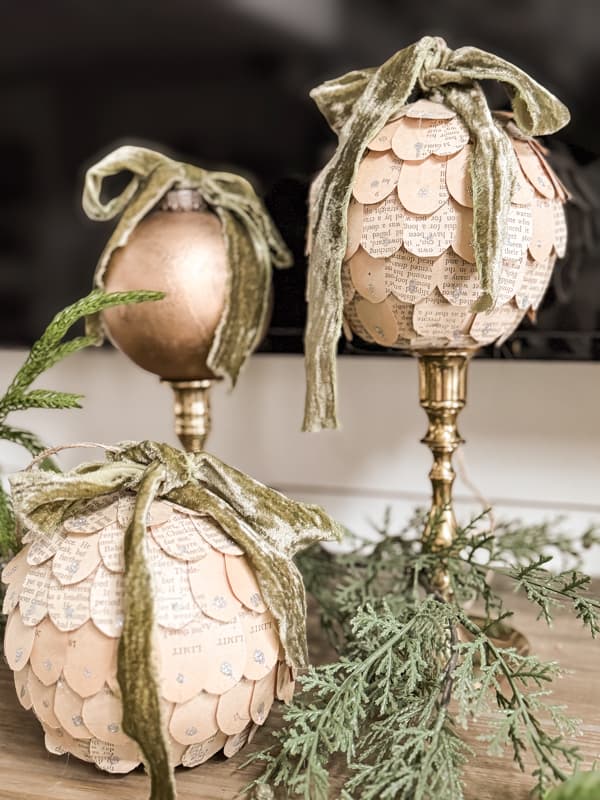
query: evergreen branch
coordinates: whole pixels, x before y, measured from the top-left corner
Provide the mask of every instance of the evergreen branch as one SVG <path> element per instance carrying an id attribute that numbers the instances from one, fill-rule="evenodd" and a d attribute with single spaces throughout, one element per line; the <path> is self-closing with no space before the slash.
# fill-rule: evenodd
<path id="1" fill-rule="evenodd" d="M 62 341 L 73 325 L 84 317 L 118 305 L 158 300 L 164 297 L 164 293 L 144 291 L 107 293 L 96 290 L 58 313 L 35 344 L 0 401 L 0 439 L 16 444 L 26 449 L 31 455 L 36 456 L 45 449 L 45 445 L 35 433 L 6 424 L 9 413 L 31 409 L 64 409 L 79 408 L 82 396 L 74 393 L 40 389 L 31 390 L 30 386 L 40 375 L 65 357 L 86 347 L 100 343 L 98 337 L 87 335 L 78 337 L 66 342 Z M 0 557 L 6 557 L 15 551 L 19 543 L 9 498 L 0 486 Z M 54 463 L 47 458 L 40 466 L 45 469 L 56 469 Z"/>
<path id="2" fill-rule="evenodd" d="M 425 518 L 417 513 L 409 527 L 394 535 L 386 518 L 377 543 L 359 540 L 355 551 L 336 555 L 316 546 L 298 562 L 340 656 L 334 664 L 313 668 L 301 682 L 301 692 L 284 713 L 284 729 L 274 733 L 274 746 L 254 756 L 266 769 L 251 786 L 254 798 L 274 798 L 273 786 L 284 790 L 286 795 L 321 800 L 330 797 L 330 768 L 341 755 L 349 773 L 339 796 L 344 800 L 462 800 L 461 771 L 470 750 L 455 731 L 468 728 L 474 718 L 491 715 L 492 724 L 485 738 L 492 754 L 509 748 L 520 769 L 526 769 L 526 754 L 533 756 L 537 793 L 566 778 L 567 772 L 578 763 L 579 753 L 569 742 L 578 725 L 548 700 L 549 690 L 559 671 L 557 664 L 495 645 L 495 628 L 512 614 L 489 581 L 495 573 L 511 580 L 538 608 L 548 622 L 556 608 L 570 609 L 594 635 L 598 630 L 599 602 L 589 596 L 589 578 L 573 568 L 554 574 L 547 569 L 552 556 L 572 563 L 578 561 L 579 545 L 591 546 L 599 540 L 592 528 L 577 543 L 555 524 L 522 527 L 514 523 L 497 526 L 495 535 L 481 528 L 484 516 L 459 531 L 451 547 L 435 551 L 419 540 Z M 442 566 L 448 571 L 453 595 L 449 603 L 433 591 L 429 578 Z M 472 622 L 461 608 L 465 600 L 484 602 L 487 620 L 480 627 Z"/>
<path id="3" fill-rule="evenodd" d="M 80 402 L 82 395 L 71 393 L 61 392 L 49 390 L 32 390 L 18 398 L 14 398 L 2 404 L 2 412 L 5 416 L 12 411 L 18 411 L 35 408 L 40 409 L 58 409 L 81 408 Z"/>
<path id="4" fill-rule="evenodd" d="M 99 290 L 93 290 L 90 294 L 62 310 L 52 320 L 40 338 L 33 346 L 26 360 L 7 389 L 4 397 L 0 402 L 0 421 L 7 415 L 7 407 L 13 406 L 23 395 L 25 390 L 45 371 L 63 357 L 91 344 L 100 344 L 96 337 L 86 336 L 72 341 L 67 348 L 61 345 L 62 340 L 72 326 L 82 318 L 118 305 L 158 300 L 164 297 L 164 293 L 143 291 L 106 293 Z"/>
<path id="5" fill-rule="evenodd" d="M 553 618 L 552 607 L 564 607 L 567 602 L 573 606 L 576 618 L 581 620 L 594 638 L 600 631 L 600 600 L 586 596 L 590 586 L 590 577 L 576 570 L 571 570 L 554 574 L 543 568 L 549 559 L 541 556 L 538 560 L 526 566 L 506 570 L 505 574 L 516 582 L 518 587 L 522 588 L 530 601 L 538 606 L 540 610 L 539 615 L 550 625 Z"/>
<path id="6" fill-rule="evenodd" d="M 99 342 L 96 335 L 81 335 L 68 340 L 57 345 L 53 351 L 48 353 L 48 359 L 44 371 L 46 371 L 56 364 L 63 360 L 67 357 L 88 347 L 93 346 L 98 346 Z"/>
<path id="7" fill-rule="evenodd" d="M 409 609 L 400 620 L 384 601 L 358 610 L 351 623 L 352 636 L 344 653 L 334 664 L 313 668 L 301 680 L 302 694 L 284 713 L 286 732 L 274 734 L 277 741 L 275 748 L 255 756 L 265 764 L 264 775 L 247 790 L 262 784 L 285 787 L 289 793 L 307 800 L 325 800 L 329 795 L 329 765 L 334 756 L 343 756 L 352 773 L 344 788 L 343 797 L 351 797 L 358 788 L 364 798 L 396 798 L 402 784 L 407 783 L 416 798 L 425 798 L 442 777 L 454 794 L 439 794 L 440 798 L 460 800 L 455 788 L 460 785 L 459 763 L 466 747 L 450 732 L 451 722 L 446 706 L 440 703 L 449 674 L 442 654 L 447 651 L 448 625 L 455 617 L 455 607 L 430 597 Z M 388 787 L 389 769 L 401 770 Z M 441 752 L 452 755 L 451 762 L 440 763 Z M 422 762 L 422 771 L 415 773 L 415 762 Z M 430 645 L 438 655 L 431 659 Z M 383 760 L 388 763 L 388 770 L 382 768 Z"/>
<path id="8" fill-rule="evenodd" d="M 536 790 L 541 794 L 555 781 L 564 781 L 567 777 L 561 761 L 572 767 L 581 759 L 577 748 L 566 743 L 562 737 L 577 732 L 578 722 L 565 716 L 560 708 L 544 702 L 548 691 L 526 691 L 532 683 L 538 688 L 549 684 L 560 675 L 559 665 L 554 662 L 540 662 L 536 656 L 519 654 L 514 648 L 500 648 L 463 613 L 462 626 L 474 636 L 472 642 L 458 644 L 464 659 L 455 674 L 456 696 L 461 706 L 461 716 L 464 724 L 466 714 L 481 710 L 482 695 L 490 687 L 493 691 L 501 716 L 495 723 L 495 730 L 486 737 L 492 754 L 500 754 L 508 742 L 512 747 L 514 759 L 524 772 L 523 754 L 528 749 L 538 763 L 533 776 L 537 778 Z M 550 717 L 556 729 L 556 735 L 549 734 L 538 720 L 540 712 Z M 478 680 L 469 684 L 473 677 L 473 660 L 475 653 L 480 660 L 477 668 Z M 501 677 L 505 680 L 509 689 L 508 694 L 502 686 Z"/>
<path id="9" fill-rule="evenodd" d="M 25 449 L 33 456 L 37 456 L 46 449 L 46 446 L 38 436 L 32 432 L 17 428 L 12 427 L 5 425 L 0 425 L 0 439 L 19 445 Z"/>

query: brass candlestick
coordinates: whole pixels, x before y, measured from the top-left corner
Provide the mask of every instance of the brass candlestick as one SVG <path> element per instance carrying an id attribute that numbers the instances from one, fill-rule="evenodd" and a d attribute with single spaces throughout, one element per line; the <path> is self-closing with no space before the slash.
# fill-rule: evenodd
<path id="1" fill-rule="evenodd" d="M 423 534 L 423 540 L 432 549 L 449 547 L 455 539 L 457 527 L 452 501 L 452 491 L 455 475 L 452 463 L 453 452 L 464 442 L 458 431 L 457 419 L 466 402 L 467 378 L 467 367 L 473 351 L 457 349 L 418 351 L 420 404 L 427 414 L 429 421 L 427 433 L 421 441 L 431 449 L 433 456 L 433 465 L 429 475 L 432 486 L 432 502 L 427 524 Z M 440 569 L 432 578 L 433 586 L 445 597 L 449 591 L 449 578 L 446 571 Z"/>
<path id="2" fill-rule="evenodd" d="M 206 380 L 162 381 L 169 383 L 174 393 L 174 403 L 175 431 L 184 449 L 189 452 L 199 452 L 204 449 L 211 427 L 210 391 L 213 381 L 205 379 Z"/>
<path id="3" fill-rule="evenodd" d="M 466 402 L 468 365 L 475 349 L 437 349 L 417 351 L 419 371 L 419 394 L 420 404 L 427 414 L 429 422 L 428 430 L 421 441 L 429 447 L 433 456 L 433 465 L 429 474 L 432 487 L 432 503 L 423 533 L 423 543 L 431 550 L 447 548 L 455 541 L 458 527 L 454 511 L 452 493 L 455 476 L 452 460 L 453 453 L 464 441 L 458 430 L 457 419 Z M 514 648 L 523 654 L 529 652 L 529 642 L 525 636 L 502 621 L 492 626 L 489 631 L 497 646 Z M 448 600 L 451 595 L 450 581 L 447 569 L 440 566 L 430 578 L 432 588 Z M 471 620 L 480 626 L 488 625 L 489 621 L 479 616 L 471 616 Z M 468 638 L 468 634 L 462 630 L 458 633 L 463 638 Z"/>

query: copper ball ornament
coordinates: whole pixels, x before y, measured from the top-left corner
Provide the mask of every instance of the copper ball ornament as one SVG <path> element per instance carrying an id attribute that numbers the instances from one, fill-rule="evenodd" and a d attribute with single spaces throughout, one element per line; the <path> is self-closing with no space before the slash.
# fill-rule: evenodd
<path id="1" fill-rule="evenodd" d="M 105 289 L 110 292 L 143 289 L 163 291 L 167 296 L 158 302 L 133 306 L 120 306 L 103 312 L 102 319 L 110 340 L 139 366 L 168 380 L 210 379 L 215 377 L 206 362 L 214 336 L 226 305 L 229 282 L 229 269 L 225 242 L 219 218 L 203 204 L 196 189 L 177 189 L 169 191 L 158 208 L 146 216 L 134 229 L 126 244 L 113 252 L 105 276 Z"/>
<path id="2" fill-rule="evenodd" d="M 536 311 L 547 287 L 557 256 L 564 256 L 566 246 L 565 189 L 551 169 L 538 142 L 524 136 L 506 116 L 498 116 L 498 124 L 504 124 L 515 152 L 518 169 L 507 226 L 503 238 L 503 269 L 495 308 L 486 312 L 472 312 L 472 306 L 482 294 L 472 244 L 473 205 L 470 166 L 472 143 L 467 129 L 453 109 L 429 100 L 420 100 L 404 107 L 370 142 L 358 169 L 348 214 L 348 240 L 342 271 L 345 335 L 350 339 L 354 333 L 365 341 L 389 347 L 417 351 L 429 348 L 473 348 L 509 337 L 527 312 Z"/>
<path id="3" fill-rule="evenodd" d="M 276 622 L 263 601 L 254 573 L 242 549 L 210 518 L 163 500 L 152 503 L 144 544 L 153 586 L 157 669 L 163 723 L 173 765 L 196 766 L 222 750 L 227 757 L 234 755 L 266 720 L 275 697 L 290 702 L 294 687 L 294 672 L 286 665 Z M 108 772 L 126 773 L 142 762 L 138 745 L 121 730 L 122 707 L 117 676 L 117 651 L 123 623 L 124 603 L 124 536 L 133 512 L 135 494 L 125 492 L 99 501 L 90 501 L 80 515 L 68 519 L 50 536 L 24 537 L 24 548 L 3 570 L 2 579 L 7 585 L 3 610 L 8 616 L 4 649 L 21 705 L 34 712 L 44 729 L 46 749 L 57 755 L 69 753 Z"/>

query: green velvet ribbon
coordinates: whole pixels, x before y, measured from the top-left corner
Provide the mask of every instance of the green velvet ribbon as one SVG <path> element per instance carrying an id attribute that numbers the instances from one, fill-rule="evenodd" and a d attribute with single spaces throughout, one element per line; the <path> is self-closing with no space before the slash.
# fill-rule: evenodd
<path id="1" fill-rule="evenodd" d="M 339 138 L 336 152 L 316 181 L 310 224 L 312 235 L 307 292 L 308 320 L 305 336 L 306 397 L 303 429 L 311 431 L 337 427 L 336 404 L 336 349 L 342 323 L 341 268 L 347 241 L 347 212 L 358 167 L 367 145 L 386 123 L 409 99 L 415 89 L 455 110 L 469 130 L 473 143 L 471 174 L 473 186 L 473 235 L 475 256 L 482 292 L 474 310 L 487 310 L 495 304 L 502 267 L 502 241 L 508 215 L 514 171 L 514 154 L 508 135 L 493 119 L 479 80 L 500 81 L 508 89 L 516 125 L 528 136 L 550 134 L 569 122 L 569 112 L 561 102 L 521 70 L 497 56 L 472 47 L 451 50 L 440 37 L 424 37 L 416 43 L 398 52 L 378 68 L 354 71 L 323 84 L 312 91 L 311 95 Z"/>
<path id="2" fill-rule="evenodd" d="M 219 377 L 228 377 L 234 385 L 247 358 L 259 343 L 265 328 L 269 311 L 271 279 L 271 266 L 286 267 L 291 265 L 292 258 L 268 213 L 249 182 L 240 176 L 222 172 L 210 172 L 195 166 L 175 161 L 160 153 L 143 147 L 123 146 L 112 152 L 87 171 L 82 201 L 85 213 L 92 219 L 103 221 L 122 215 L 99 260 L 94 279 L 95 287 L 104 288 L 104 276 L 112 254 L 117 248 L 125 246 L 136 225 L 153 209 L 169 189 L 176 187 L 194 188 L 221 221 L 229 265 L 229 284 L 226 303 L 207 360 L 208 367 Z M 122 193 L 103 203 L 101 197 L 104 180 L 123 171 L 129 171 L 134 174 Z M 88 319 L 88 329 L 97 334 L 102 332 L 101 320 L 97 315 Z"/>
<path id="3" fill-rule="evenodd" d="M 132 520 L 125 534 L 125 591 L 124 624 L 118 652 L 118 677 L 123 703 L 123 730 L 139 744 L 151 781 L 151 800 L 172 800 L 176 797 L 173 774 L 161 719 L 160 699 L 153 652 L 154 608 L 150 574 L 145 556 L 144 541 L 149 510 L 154 499 L 163 498 L 213 517 L 244 551 L 255 572 L 265 603 L 276 620 L 287 663 L 298 669 L 307 665 L 305 592 L 301 576 L 293 561 L 294 554 L 316 542 L 340 539 L 343 531 L 321 508 L 291 500 L 227 465 L 208 453 L 186 454 L 167 445 L 144 440 L 140 443 L 126 443 L 108 453 L 106 462 L 85 463 L 70 472 L 52 474 L 42 470 L 29 470 L 11 476 L 10 481 L 16 515 L 23 527 L 39 535 L 47 535 L 67 518 L 84 513 L 89 500 L 116 492 L 132 491 L 136 493 L 136 503 Z"/>

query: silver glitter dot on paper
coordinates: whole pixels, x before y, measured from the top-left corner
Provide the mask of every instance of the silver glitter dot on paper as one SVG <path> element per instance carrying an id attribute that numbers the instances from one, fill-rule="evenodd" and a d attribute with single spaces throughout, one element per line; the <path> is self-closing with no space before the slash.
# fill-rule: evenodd
<path id="1" fill-rule="evenodd" d="M 182 673 L 178 673 L 176 677 L 176 679 L 177 683 L 182 684 L 185 682 L 185 677 Z"/>
<path id="2" fill-rule="evenodd" d="M 258 649 L 254 651 L 254 661 L 259 664 L 264 664 L 265 662 L 265 655 L 263 651 Z"/>
<path id="3" fill-rule="evenodd" d="M 185 732 L 186 735 L 191 737 L 196 735 L 198 731 L 196 727 L 194 726 L 190 726 L 192 727 L 187 728 Z"/>
<path id="4" fill-rule="evenodd" d="M 251 595 L 250 600 L 251 605 L 255 607 L 261 604 L 261 599 L 260 595 L 256 592 Z"/>
<path id="5" fill-rule="evenodd" d="M 86 679 L 87 679 L 91 678 L 93 674 L 92 670 L 88 667 L 85 667 L 83 671 L 83 674 Z"/>
<path id="6" fill-rule="evenodd" d="M 110 723 L 107 727 L 108 731 L 113 734 L 117 734 L 120 730 L 120 726 L 116 723 L 112 722 L 114 723 Z"/>
<path id="7" fill-rule="evenodd" d="M 221 609 L 225 608 L 227 604 L 225 597 L 221 596 L 215 596 L 213 599 L 213 606 L 214 606 Z"/>
<path id="8" fill-rule="evenodd" d="M 77 727 L 79 727 L 83 725 L 83 719 L 81 715 L 76 715 L 72 717 L 72 723 Z"/>
<path id="9" fill-rule="evenodd" d="M 220 669 L 221 673 L 228 677 L 232 677 L 233 673 L 232 667 L 230 663 L 228 662 L 223 662 L 221 665 Z"/>
<path id="10" fill-rule="evenodd" d="M 51 670 L 53 665 L 51 660 L 49 659 L 45 659 L 43 663 L 43 666 L 46 671 L 50 671 Z"/>

